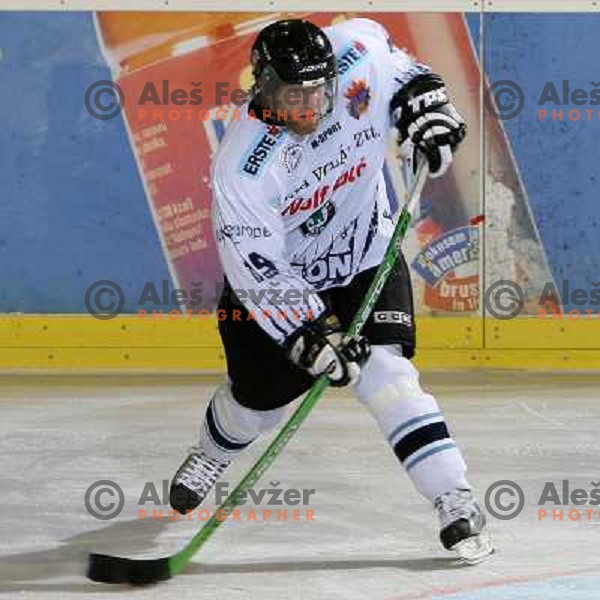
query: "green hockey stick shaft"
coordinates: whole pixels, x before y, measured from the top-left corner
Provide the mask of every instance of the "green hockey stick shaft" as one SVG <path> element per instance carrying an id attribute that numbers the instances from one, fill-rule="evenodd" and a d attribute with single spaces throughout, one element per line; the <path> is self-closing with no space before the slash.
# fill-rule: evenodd
<path id="1" fill-rule="evenodd" d="M 254 486 L 292 438 L 329 385 L 327 376 L 321 376 L 314 384 L 305 398 L 262 455 L 254 464 L 245 476 L 196 535 L 183 549 L 169 558 L 168 563 L 171 576 L 178 574 L 185 568 L 195 554 L 214 533 L 240 501 L 245 492 Z M 394 267 L 401 244 L 409 227 L 413 209 L 420 196 L 428 174 L 427 161 L 421 160 L 411 191 L 398 219 L 393 235 L 389 243 L 383 260 L 360 307 L 347 332 L 352 335 L 359 334 L 373 309 L 386 282 Z"/>

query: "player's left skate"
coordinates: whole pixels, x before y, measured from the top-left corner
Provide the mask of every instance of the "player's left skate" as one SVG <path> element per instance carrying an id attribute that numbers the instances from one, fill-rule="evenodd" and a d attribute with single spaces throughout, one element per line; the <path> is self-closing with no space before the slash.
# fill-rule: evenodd
<path id="1" fill-rule="evenodd" d="M 493 553 L 494 550 L 489 533 L 486 529 L 486 520 L 485 516 L 470 489 L 458 489 L 441 495 L 436 498 L 434 505 L 438 513 L 441 528 L 440 537 L 443 546 L 448 550 L 456 552 L 461 562 L 468 564 L 477 564 Z"/>
<path id="2" fill-rule="evenodd" d="M 173 479 L 170 490 L 170 503 L 172 508 L 183 514 L 193 510 L 202 503 L 218 479 L 232 461 L 218 461 L 208 456 L 201 448 L 194 446 L 188 456 L 179 468 Z"/>

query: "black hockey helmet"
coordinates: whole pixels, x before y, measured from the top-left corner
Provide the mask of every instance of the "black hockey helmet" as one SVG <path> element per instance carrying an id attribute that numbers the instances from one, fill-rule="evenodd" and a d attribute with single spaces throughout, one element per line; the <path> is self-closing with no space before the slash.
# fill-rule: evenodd
<path id="1" fill-rule="evenodd" d="M 252 71 L 259 91 L 271 99 L 276 98 L 281 86 L 300 86 L 304 89 L 318 88 L 322 93 L 323 101 L 316 112 L 321 116 L 332 110 L 334 97 L 337 85 L 337 71 L 335 55 L 327 35 L 319 27 L 304 19 L 286 19 L 270 24 L 259 33 L 252 47 L 251 55 Z"/>

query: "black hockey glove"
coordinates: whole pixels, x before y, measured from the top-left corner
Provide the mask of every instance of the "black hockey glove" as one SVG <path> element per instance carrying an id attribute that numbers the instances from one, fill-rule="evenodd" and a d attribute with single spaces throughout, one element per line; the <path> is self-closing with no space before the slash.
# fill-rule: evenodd
<path id="1" fill-rule="evenodd" d="M 306 370 L 314 377 L 324 374 L 328 377 L 332 386 L 339 387 L 355 384 L 360 374 L 360 368 L 370 356 L 371 350 L 367 339 L 362 336 L 343 336 L 338 319 L 334 316 L 320 318 L 305 325 L 292 335 L 286 342 L 286 352 L 289 359 L 298 366 Z"/>
<path id="2" fill-rule="evenodd" d="M 423 153 L 429 164 L 429 173 L 431 177 L 439 177 L 445 173 L 452 162 L 454 149 L 466 137 L 466 125 L 462 117 L 448 99 L 445 85 L 440 76 L 431 73 L 417 76 L 394 95 L 390 105 L 394 121 L 399 133 L 398 143 L 406 155 L 412 149 L 412 165 L 415 173 L 417 168 L 417 151 Z"/>

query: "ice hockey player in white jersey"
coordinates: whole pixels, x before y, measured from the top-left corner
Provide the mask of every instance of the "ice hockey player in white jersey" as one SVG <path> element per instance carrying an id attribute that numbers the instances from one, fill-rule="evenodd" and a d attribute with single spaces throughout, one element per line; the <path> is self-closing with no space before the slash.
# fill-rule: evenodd
<path id="1" fill-rule="evenodd" d="M 418 372 L 410 360 L 415 352 L 412 291 L 407 263 L 400 253 L 396 266 L 360 336 L 343 336 L 384 256 L 393 228 L 382 170 L 390 131 L 395 130 L 399 144 L 428 160 L 431 177 L 442 177 L 452 162 L 453 152 L 465 135 L 466 125 L 448 98 L 443 79 L 392 44 L 382 26 L 368 19 L 353 19 L 323 30 L 308 21 L 294 19 L 274 22 L 259 33 L 250 53 L 255 82 L 252 95 L 238 119 L 230 125 L 212 166 L 213 225 L 226 282 L 219 306 L 219 329 L 227 357 L 228 382 L 217 389 L 208 406 L 198 441 L 173 478 L 170 499 L 174 509 L 184 513 L 198 506 L 230 463 L 261 434 L 272 430 L 282 421 L 287 405 L 309 389 L 319 375 L 326 374 L 333 386 L 351 386 L 359 401 L 374 418 L 418 491 L 436 507 L 440 521 L 442 545 L 472 564 L 493 552 L 483 516 L 466 477 L 466 465 L 434 397 L 420 388 Z"/>

